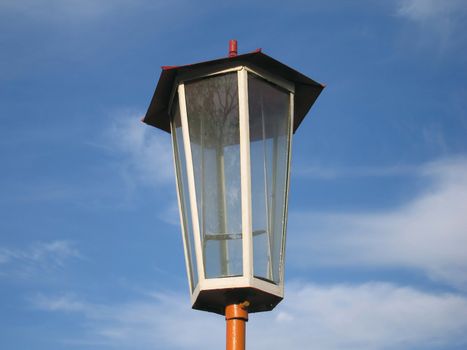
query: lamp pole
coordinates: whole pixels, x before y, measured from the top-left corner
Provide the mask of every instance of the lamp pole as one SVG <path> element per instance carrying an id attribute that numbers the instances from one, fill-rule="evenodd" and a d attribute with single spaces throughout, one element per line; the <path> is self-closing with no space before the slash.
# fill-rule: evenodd
<path id="1" fill-rule="evenodd" d="M 246 328 L 246 323 L 248 320 L 248 311 L 249 301 L 244 302 L 239 304 L 231 304 L 225 307 L 226 331 L 226 350 L 245 350 Z"/>

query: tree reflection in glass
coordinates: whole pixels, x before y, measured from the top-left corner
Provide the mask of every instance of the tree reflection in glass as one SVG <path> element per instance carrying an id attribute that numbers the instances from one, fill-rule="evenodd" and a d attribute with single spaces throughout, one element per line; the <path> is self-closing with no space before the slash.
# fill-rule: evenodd
<path id="1" fill-rule="evenodd" d="M 211 278 L 242 275 L 243 270 L 242 261 L 242 235 L 239 132 L 239 116 L 237 72 L 219 75 L 185 83 L 186 104 L 194 171 L 197 203 L 206 278 Z"/>

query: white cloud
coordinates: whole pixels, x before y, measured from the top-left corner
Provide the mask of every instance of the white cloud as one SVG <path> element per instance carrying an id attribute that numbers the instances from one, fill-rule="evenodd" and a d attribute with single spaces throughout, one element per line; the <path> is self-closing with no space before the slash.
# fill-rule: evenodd
<path id="1" fill-rule="evenodd" d="M 57 261 L 62 261 L 67 258 L 72 257 L 80 257 L 79 251 L 75 248 L 71 242 L 67 241 L 59 240 L 61 241 L 54 241 L 46 243 L 38 243 L 32 246 L 31 253 L 29 257 L 31 259 L 34 261 L 40 261 L 52 257 Z"/>
<path id="2" fill-rule="evenodd" d="M 54 297 L 47 297 L 40 295 L 30 300 L 37 309 L 52 312 L 77 313 L 85 318 L 84 323 L 87 327 L 84 334 L 76 334 L 76 338 L 68 339 L 56 339 L 60 342 L 108 345 L 109 346 L 117 345 L 123 349 L 128 348 L 151 349 L 155 347 L 167 349 L 189 349 L 195 344 L 205 345 L 207 349 L 215 349 L 223 340 L 222 333 L 223 319 L 212 315 L 203 315 L 198 312 L 192 312 L 188 303 L 189 296 L 164 293 L 152 293 L 144 300 L 118 304 L 95 304 L 79 300 L 75 297 L 69 295 Z M 218 329 L 218 337 L 213 337 L 211 333 L 213 329 Z"/>
<path id="3" fill-rule="evenodd" d="M 327 286 L 293 283 L 287 286 L 286 299 L 273 312 L 251 315 L 248 325 L 248 347 L 260 350 L 285 348 L 300 349 L 314 348 L 331 350 L 336 349 L 397 349 L 417 348 L 444 349 L 450 346 L 467 345 L 467 298 L 452 294 L 437 294 L 424 292 L 411 288 L 382 283 L 374 283 L 359 285 L 341 285 Z M 225 320 L 221 316 L 190 310 L 188 303 L 188 296 L 158 293 L 152 299 L 113 305 L 92 304 L 66 297 L 35 299 L 36 308 L 52 312 L 76 313 L 84 318 L 78 318 L 85 326 L 85 334 L 76 334 L 76 339 L 58 339 L 67 342 L 117 346 L 121 349 L 137 348 L 142 350 L 155 348 L 174 349 L 202 348 L 207 350 L 223 348 Z M 82 327 L 73 327 L 77 330 Z"/>
<path id="4" fill-rule="evenodd" d="M 341 178 L 379 177 L 385 177 L 409 175 L 415 175 L 421 172 L 420 167 L 407 165 L 401 165 L 382 167 L 381 166 L 375 167 L 371 166 L 347 167 L 326 167 L 314 165 L 300 165 L 300 164 L 292 169 L 293 176 L 330 180 Z"/>
<path id="5" fill-rule="evenodd" d="M 290 213 L 289 230 L 294 237 L 288 240 L 293 244 L 287 248 L 295 253 L 289 257 L 293 263 L 305 266 L 316 265 L 390 267 L 415 269 L 423 271 L 430 277 L 462 289 L 467 289 L 467 218 L 466 214 L 467 196 L 467 159 L 456 159 L 430 163 L 421 169 L 422 174 L 433 177 L 433 184 L 416 198 L 402 206 L 383 212 L 351 213 L 346 214 L 302 212 Z"/>
<path id="6" fill-rule="evenodd" d="M 171 135 L 141 122 L 141 114 L 123 109 L 115 113 L 96 138 L 86 141 L 86 145 L 95 148 L 89 151 L 101 161 L 95 165 L 88 165 L 81 169 L 79 178 L 58 178 L 53 176 L 43 181 L 37 181 L 31 184 L 19 184 L 14 183 L 15 191 L 7 191 L 0 199 L 1 203 L 45 202 L 54 201 L 70 203 L 74 206 L 83 207 L 87 210 L 100 210 L 104 208 L 124 208 L 133 206 L 135 198 L 142 198 L 134 195 L 135 189 L 150 188 L 158 190 L 157 196 L 164 196 L 163 200 L 166 204 L 163 211 L 159 211 L 161 220 L 175 225 L 178 221 L 178 206 L 176 201 L 175 180 L 171 142 Z M 0 254 L 0 264 L 5 257 Z"/>
<path id="7" fill-rule="evenodd" d="M 21 249 L 16 249 L 4 247 L 0 247 L 0 270 L 1 274 L 17 277 L 27 277 L 34 276 L 37 271 L 56 269 L 62 267 L 66 261 L 72 258 L 83 258 L 72 242 L 63 240 L 56 241 L 32 243 L 29 247 Z"/>
<path id="8" fill-rule="evenodd" d="M 118 116 L 111 125 L 110 129 L 104 134 L 105 147 L 123 158 L 119 160 L 120 174 L 130 186 L 142 185 L 151 186 L 159 186 L 174 182 L 173 160 L 170 135 L 162 132 L 155 128 L 142 123 L 141 121 L 141 114 L 135 113 L 124 113 L 124 116 Z"/>
<path id="9" fill-rule="evenodd" d="M 465 10 L 467 6 L 464 0 L 402 0 L 399 5 L 398 12 L 399 15 L 415 21 L 437 20 L 441 20 L 447 17 L 454 15 L 459 11 Z"/>
<path id="10" fill-rule="evenodd" d="M 176 226 L 180 226 L 179 206 L 177 201 L 171 201 L 166 204 L 166 205 L 164 209 L 162 209 L 162 211 L 158 216 L 159 219 L 168 224 Z M 174 193 L 175 192 L 175 188 L 173 188 Z"/>
<path id="11" fill-rule="evenodd" d="M 85 312 L 89 306 L 77 300 L 72 296 L 64 295 L 59 297 L 53 298 L 48 298 L 42 295 L 39 295 L 29 300 L 34 304 L 37 309 L 48 311 L 73 312 Z"/>
<path id="12" fill-rule="evenodd" d="M 457 44 L 464 45 L 463 39 L 465 38 L 465 27 L 464 23 L 467 18 L 467 3 L 463 0 L 401 0 L 398 2 L 397 15 L 400 17 L 408 20 L 420 26 L 423 35 L 418 38 L 418 44 L 424 45 L 436 43 L 442 51 Z"/>
<path id="13" fill-rule="evenodd" d="M 443 348 L 453 344 L 452 338 L 465 343 L 467 338 L 464 334 L 467 324 L 467 317 L 464 313 L 467 307 L 467 300 L 463 297 L 447 294 L 432 294 L 409 288 L 380 283 L 371 283 L 360 285 L 338 285 L 326 287 L 314 285 L 289 285 L 284 304 L 270 327 L 271 322 L 264 318 L 258 333 L 254 335 L 255 348 L 261 349 L 276 348 L 286 348 L 303 349 L 307 348 L 330 349 L 391 349 L 424 348 L 428 347 Z M 286 336 L 271 336 L 274 332 Z"/>

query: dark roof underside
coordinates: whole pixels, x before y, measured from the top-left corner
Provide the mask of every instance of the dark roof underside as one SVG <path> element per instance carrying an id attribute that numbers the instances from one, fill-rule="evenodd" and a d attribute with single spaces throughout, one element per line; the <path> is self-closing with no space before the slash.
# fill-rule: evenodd
<path id="1" fill-rule="evenodd" d="M 267 55 L 258 51 L 255 52 L 228 58 L 224 58 L 195 64 L 177 67 L 163 68 L 154 94 L 147 112 L 142 121 L 146 123 L 170 133 L 170 114 L 168 109 L 177 74 L 198 73 L 202 74 L 235 67 L 241 65 L 249 66 L 254 69 L 256 67 L 271 73 L 295 84 L 294 115 L 294 133 L 323 89 L 323 85 L 313 80 Z"/>

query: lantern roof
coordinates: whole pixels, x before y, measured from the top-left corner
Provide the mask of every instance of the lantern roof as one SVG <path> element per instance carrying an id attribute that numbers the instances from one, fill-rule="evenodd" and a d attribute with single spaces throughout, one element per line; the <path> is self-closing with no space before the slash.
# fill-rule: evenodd
<path id="1" fill-rule="evenodd" d="M 152 99 L 143 121 L 148 124 L 170 133 L 170 113 L 169 109 L 173 90 L 177 82 L 177 78 L 181 75 L 205 75 L 231 68 L 242 66 L 259 69 L 275 76 L 277 76 L 294 84 L 295 88 L 294 109 L 294 127 L 293 132 L 295 132 L 325 86 L 265 54 L 259 49 L 250 53 L 182 66 L 163 66 L 159 80 Z"/>

